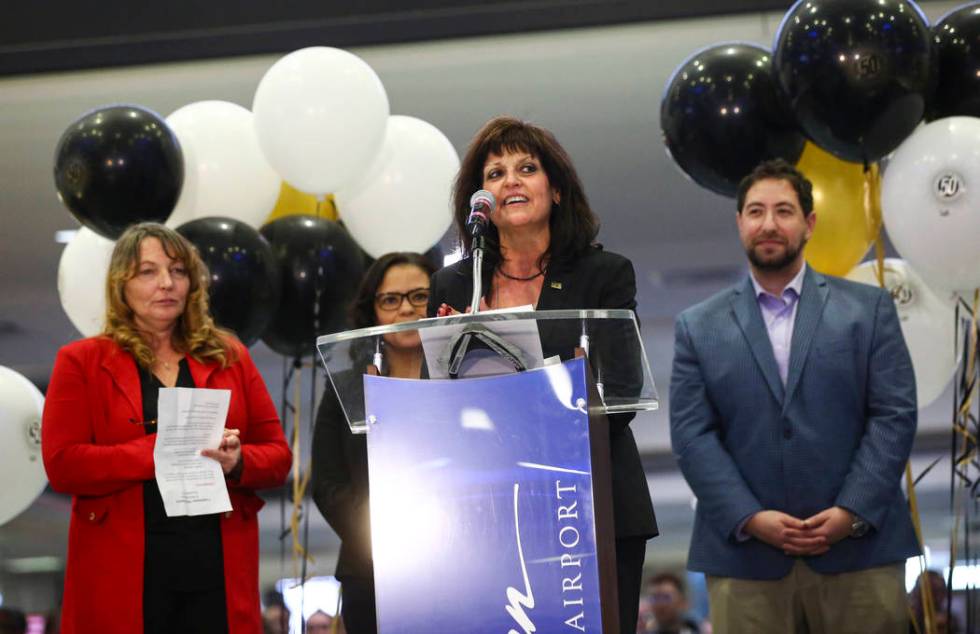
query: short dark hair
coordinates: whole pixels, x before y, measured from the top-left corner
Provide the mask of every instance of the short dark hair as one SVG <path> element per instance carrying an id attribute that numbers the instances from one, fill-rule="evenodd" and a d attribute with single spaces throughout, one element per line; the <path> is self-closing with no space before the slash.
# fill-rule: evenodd
<path id="1" fill-rule="evenodd" d="M 787 181 L 794 189 L 805 217 L 813 211 L 813 204 L 812 183 L 804 175 L 792 165 L 783 159 L 773 159 L 761 163 L 754 168 L 752 172 L 743 178 L 738 185 L 737 194 L 737 212 L 741 213 L 748 190 L 756 183 L 762 180 L 770 179 Z"/>
<path id="2" fill-rule="evenodd" d="M 582 254 L 593 243 L 598 233 L 600 223 L 590 207 L 581 182 L 569 155 L 550 131 L 510 116 L 499 116 L 488 121 L 474 136 L 463 158 L 453 187 L 453 217 L 464 255 L 470 252 L 472 239 L 465 227 L 470 211 L 469 197 L 483 186 L 483 169 L 488 155 L 509 152 L 527 152 L 539 160 L 548 178 L 550 186 L 560 194 L 559 203 L 553 206 L 549 221 L 550 243 L 545 255 L 553 261 L 569 260 Z M 491 261 L 499 261 L 499 237 L 495 226 L 491 223 L 486 235 L 487 249 Z"/>
<path id="3" fill-rule="evenodd" d="M 686 596 L 684 584 L 680 577 L 674 573 L 666 572 L 659 573 L 650 578 L 647 582 L 648 587 L 650 587 L 667 583 L 674 585 L 682 596 Z"/>
<path id="4" fill-rule="evenodd" d="M 374 308 L 376 292 L 383 280 L 385 275 L 390 268 L 400 265 L 411 265 L 420 268 L 430 277 L 436 269 L 428 258 L 420 254 L 412 252 L 393 252 L 384 255 L 377 259 L 368 269 L 363 276 L 357 293 L 349 309 L 349 320 L 353 328 L 363 328 L 376 325 L 376 314 Z"/>

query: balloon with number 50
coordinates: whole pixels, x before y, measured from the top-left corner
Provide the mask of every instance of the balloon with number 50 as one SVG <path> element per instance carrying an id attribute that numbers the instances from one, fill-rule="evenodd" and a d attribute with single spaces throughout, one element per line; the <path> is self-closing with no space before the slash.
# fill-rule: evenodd
<path id="1" fill-rule="evenodd" d="M 971 117 L 950 117 L 933 122 L 921 127 L 898 148 L 888 165 L 883 178 L 882 202 L 885 225 L 892 242 L 904 259 L 934 288 L 968 292 L 980 286 L 980 261 L 977 256 L 977 246 L 980 235 L 980 119 Z"/>

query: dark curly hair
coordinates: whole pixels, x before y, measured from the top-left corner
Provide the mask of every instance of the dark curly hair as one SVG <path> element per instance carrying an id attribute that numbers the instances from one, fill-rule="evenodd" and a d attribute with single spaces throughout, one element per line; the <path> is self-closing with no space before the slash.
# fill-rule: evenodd
<path id="1" fill-rule="evenodd" d="M 737 211 L 741 213 L 748 190 L 758 181 L 770 179 L 787 181 L 795 190 L 805 217 L 813 211 L 813 203 L 812 184 L 805 175 L 788 162 L 782 159 L 773 159 L 761 163 L 754 168 L 752 172 L 743 178 L 740 182 L 737 189 Z"/>
<path id="2" fill-rule="evenodd" d="M 552 188 L 559 193 L 560 204 L 553 206 L 549 221 L 550 231 L 550 244 L 544 257 L 554 261 L 566 261 L 582 254 L 590 247 L 598 234 L 599 222 L 589 205 L 582 184 L 569 156 L 551 132 L 533 124 L 508 116 L 500 116 L 490 120 L 475 134 L 463 159 L 453 187 L 453 218 L 464 254 L 469 254 L 472 240 L 465 226 L 470 210 L 469 197 L 483 186 L 483 169 L 489 154 L 502 154 L 508 152 L 527 152 L 540 161 Z M 499 261 L 499 236 L 496 228 L 491 222 L 486 236 L 488 259 L 492 262 Z"/>

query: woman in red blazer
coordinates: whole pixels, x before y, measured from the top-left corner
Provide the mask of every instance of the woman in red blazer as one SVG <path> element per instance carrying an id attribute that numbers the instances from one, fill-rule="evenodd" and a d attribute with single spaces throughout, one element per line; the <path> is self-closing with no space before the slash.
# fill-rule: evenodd
<path id="1" fill-rule="evenodd" d="M 262 633 L 258 581 L 258 511 L 264 503 L 253 491 L 283 484 L 292 459 L 268 390 L 244 346 L 228 332 L 216 327 L 207 311 L 207 272 L 193 246 L 178 234 L 158 224 L 146 223 L 129 228 L 116 243 L 108 273 L 106 326 L 103 335 L 75 342 L 59 350 L 47 394 L 42 425 L 42 453 L 51 487 L 73 495 L 61 628 L 64 634 L 115 634 L 189 632 Z M 156 485 L 153 452 L 156 436 L 156 397 L 159 387 L 230 389 L 231 397 L 224 436 L 218 449 L 203 452 L 222 464 L 233 509 L 227 513 L 189 517 L 167 517 Z"/>

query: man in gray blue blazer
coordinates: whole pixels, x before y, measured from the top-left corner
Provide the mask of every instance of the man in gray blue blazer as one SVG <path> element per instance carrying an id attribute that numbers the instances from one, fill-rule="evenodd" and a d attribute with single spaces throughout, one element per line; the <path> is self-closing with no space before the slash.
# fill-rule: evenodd
<path id="1" fill-rule="evenodd" d="M 708 574 L 710 614 L 715 633 L 906 632 L 904 561 L 920 552 L 900 482 L 914 439 L 917 412 L 913 369 L 891 296 L 883 290 L 819 274 L 804 264 L 804 248 L 816 223 L 811 183 L 788 163 L 779 160 L 763 163 L 739 185 L 737 224 L 752 274 L 741 283 L 683 312 L 676 321 L 675 354 L 670 389 L 670 417 L 673 452 L 698 501 L 687 567 Z"/>

